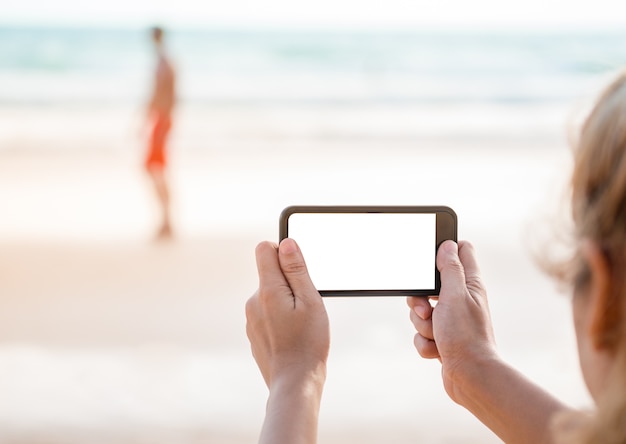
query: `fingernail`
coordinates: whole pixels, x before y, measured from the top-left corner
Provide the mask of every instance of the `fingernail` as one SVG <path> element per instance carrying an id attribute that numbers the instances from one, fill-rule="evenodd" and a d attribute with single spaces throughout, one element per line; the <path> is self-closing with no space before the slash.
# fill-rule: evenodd
<path id="1" fill-rule="evenodd" d="M 296 252 L 297 250 L 297 246 L 294 240 L 289 238 L 286 238 L 281 242 L 280 247 L 280 251 L 284 254 L 291 254 Z"/>
<path id="2" fill-rule="evenodd" d="M 452 241 L 447 241 L 442 244 L 442 248 L 446 251 L 452 253 L 457 253 L 458 251 L 458 246 L 456 242 Z"/>
<path id="3" fill-rule="evenodd" d="M 419 305 L 414 307 L 414 311 L 421 319 L 426 320 L 427 316 L 427 315 L 425 307 Z"/>

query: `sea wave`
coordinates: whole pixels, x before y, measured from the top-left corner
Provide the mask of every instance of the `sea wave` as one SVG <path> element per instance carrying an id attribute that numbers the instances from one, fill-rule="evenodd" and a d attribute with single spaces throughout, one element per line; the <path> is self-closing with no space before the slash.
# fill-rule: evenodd
<path id="1" fill-rule="evenodd" d="M 329 32 L 189 30 L 171 30 L 167 44 L 180 72 L 180 95 L 183 100 L 194 103 L 215 102 L 323 103 L 342 102 L 426 103 L 435 102 L 529 102 L 566 101 L 588 94 L 610 73 L 626 64 L 626 33 L 584 33 L 574 34 L 410 32 Z M 0 28 L 0 104 L 21 104 L 136 102 L 144 97 L 151 86 L 152 54 L 146 30 L 133 29 Z"/>

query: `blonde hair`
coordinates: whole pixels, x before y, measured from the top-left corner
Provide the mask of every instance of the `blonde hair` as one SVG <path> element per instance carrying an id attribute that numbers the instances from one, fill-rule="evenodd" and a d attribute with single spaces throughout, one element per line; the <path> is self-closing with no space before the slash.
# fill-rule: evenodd
<path id="1" fill-rule="evenodd" d="M 611 267 L 612 303 L 607 313 L 608 328 L 603 339 L 604 344 L 615 353 L 615 367 L 607 383 L 607 388 L 597 401 L 597 412 L 590 417 L 580 416 L 581 427 L 576 427 L 576 440 L 566 440 L 583 444 L 598 443 L 626 443 L 626 277 L 626 138 L 626 71 L 613 81 L 600 97 L 583 126 L 574 150 L 574 168 L 571 184 L 571 199 L 575 241 L 578 246 L 584 240 L 591 240 L 602 249 Z M 575 291 L 588 283 L 589 271 L 577 252 L 573 260 L 561 266 L 556 274 L 573 286 Z M 564 436 L 572 436 L 571 418 L 560 418 L 561 440 L 565 443 Z"/>

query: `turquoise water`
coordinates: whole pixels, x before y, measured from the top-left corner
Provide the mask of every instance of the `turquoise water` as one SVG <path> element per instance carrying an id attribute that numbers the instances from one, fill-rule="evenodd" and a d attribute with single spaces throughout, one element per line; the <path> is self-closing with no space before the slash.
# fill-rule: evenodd
<path id="1" fill-rule="evenodd" d="M 525 102 L 570 100 L 588 92 L 598 81 L 626 64 L 626 33 L 589 33 L 547 34 L 492 32 L 488 33 L 414 32 L 303 32 L 212 30 L 173 30 L 169 33 L 168 46 L 180 73 L 181 97 L 188 102 L 356 102 L 362 101 L 387 102 Z M 0 28 L 0 104 L 100 102 L 135 102 L 145 95 L 150 86 L 150 72 L 153 59 L 146 30 L 101 29 Z"/>

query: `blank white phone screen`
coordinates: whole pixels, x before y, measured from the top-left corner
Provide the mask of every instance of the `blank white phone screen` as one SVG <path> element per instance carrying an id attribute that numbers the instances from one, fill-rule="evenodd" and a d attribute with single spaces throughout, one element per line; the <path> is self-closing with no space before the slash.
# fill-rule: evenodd
<path id="1" fill-rule="evenodd" d="M 382 290 L 435 289 L 436 214 L 384 213 L 293 213 L 288 218 L 288 235 L 298 243 L 303 253 L 312 280 L 318 290 Z"/>

